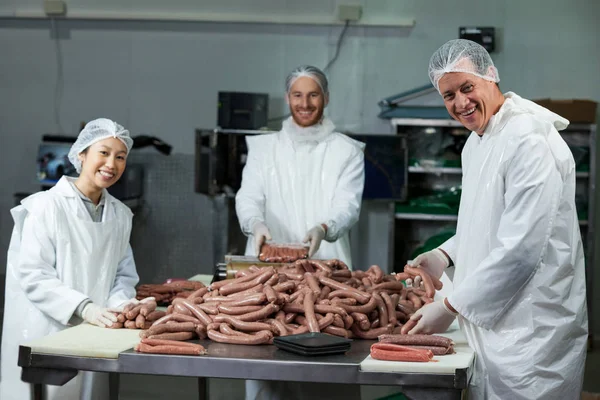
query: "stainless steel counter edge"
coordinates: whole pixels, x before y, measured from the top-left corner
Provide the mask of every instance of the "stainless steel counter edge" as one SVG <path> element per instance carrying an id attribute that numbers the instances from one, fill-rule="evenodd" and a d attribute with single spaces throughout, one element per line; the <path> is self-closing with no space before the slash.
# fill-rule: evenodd
<path id="1" fill-rule="evenodd" d="M 344 383 L 372 385 L 388 385 L 424 387 L 446 389 L 463 389 L 467 387 L 470 373 L 469 369 L 459 369 L 453 374 L 393 373 L 364 372 L 360 370 L 360 362 L 367 356 L 369 347 L 372 341 L 355 341 L 350 351 L 343 355 L 320 357 L 307 357 L 295 355 L 278 349 L 274 346 L 244 346 L 228 345 L 205 341 L 203 345 L 208 349 L 210 355 L 202 356 L 181 356 L 137 353 L 132 350 L 121 352 L 118 359 L 108 359 L 31 353 L 31 348 L 21 346 L 18 364 L 26 370 L 34 368 L 36 380 L 42 375 L 45 369 L 50 373 L 57 370 L 69 371 L 78 370 L 177 376 L 272 380 L 285 381 Z"/>

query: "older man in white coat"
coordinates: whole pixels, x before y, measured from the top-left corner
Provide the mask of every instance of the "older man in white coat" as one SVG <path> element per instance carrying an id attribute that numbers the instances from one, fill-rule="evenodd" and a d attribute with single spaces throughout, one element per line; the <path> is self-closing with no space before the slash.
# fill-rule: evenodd
<path id="1" fill-rule="evenodd" d="M 420 255 L 414 262 L 438 277 L 452 261 L 456 267 L 453 293 L 443 300 L 426 305 L 413 316 L 403 329 L 411 334 L 444 332 L 457 315 L 468 342 L 477 354 L 471 392 L 474 399 L 578 399 L 581 393 L 587 338 L 587 322 L 584 256 L 575 204 L 575 163 L 569 148 L 558 132 L 568 126 L 569 121 L 511 92 L 502 95 L 497 85 L 499 75 L 489 55 L 481 45 L 465 40 L 452 40 L 436 51 L 430 60 L 429 73 L 432 82 L 441 94 L 449 114 L 472 131 L 462 153 L 463 179 L 456 235 L 437 249 Z"/>
<path id="2" fill-rule="evenodd" d="M 242 230 L 249 238 L 245 255 L 257 255 L 263 242 L 271 239 L 279 243 L 296 243 L 302 241 L 310 244 L 309 257 L 324 259 L 339 258 L 351 267 L 349 230 L 358 220 L 364 183 L 364 144 L 335 131 L 334 124 L 322 114 L 329 99 L 327 78 L 321 70 L 311 66 L 301 66 L 294 70 L 286 80 L 286 97 L 292 116 L 284 121 L 281 132 L 247 138 L 248 158 L 243 173 L 242 185 L 236 197 L 236 209 Z M 303 398 L 312 394 L 323 396 L 326 389 L 320 385 L 318 391 L 310 391 L 317 385 L 289 385 L 272 383 L 259 385 L 250 382 L 247 386 L 247 398 Z M 330 394 L 344 397 L 360 395 L 360 390 L 350 385 L 336 385 L 337 389 Z"/>

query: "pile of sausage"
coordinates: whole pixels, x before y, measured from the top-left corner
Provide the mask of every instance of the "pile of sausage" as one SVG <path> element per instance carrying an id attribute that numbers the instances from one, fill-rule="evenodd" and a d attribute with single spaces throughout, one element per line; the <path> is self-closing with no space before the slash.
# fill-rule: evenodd
<path id="1" fill-rule="evenodd" d="M 260 261 L 272 263 L 291 263 L 301 259 L 306 259 L 308 256 L 308 247 L 297 244 L 275 244 L 273 243 L 269 244 L 265 243 L 262 246 L 258 257 Z"/>
<path id="2" fill-rule="evenodd" d="M 140 301 L 140 303 L 136 305 L 132 304 L 125 306 L 122 312 L 117 314 L 117 322 L 114 322 L 110 328 L 115 329 L 125 328 L 130 329 L 147 329 L 151 327 L 152 323 L 167 314 L 163 311 L 156 310 L 157 304 L 155 300 L 151 298 L 147 298 Z"/>
<path id="3" fill-rule="evenodd" d="M 201 282 L 182 280 L 176 280 L 176 281 L 160 284 L 143 284 L 137 287 L 136 292 L 136 298 L 139 300 L 149 297 L 154 297 L 158 304 L 166 306 L 170 304 L 174 298 L 185 298 L 191 294 L 194 291 L 204 286 Z"/>
<path id="4" fill-rule="evenodd" d="M 235 279 L 215 282 L 209 286 L 198 289 L 185 298 L 175 298 L 166 315 L 154 322 L 150 328 L 142 333 L 142 337 L 152 339 L 187 340 L 197 337 L 203 339 L 207 337 L 218 342 L 236 344 L 258 344 L 271 343 L 273 337 L 310 332 L 323 332 L 347 338 L 375 339 L 384 334 L 399 333 L 402 326 L 416 310 L 425 304 L 432 302 L 436 287 L 441 288 L 441 284 L 420 270 L 408 268 L 401 274 L 387 275 L 377 266 L 373 266 L 367 271 L 350 271 L 344 263 L 338 260 L 319 261 L 313 260 L 299 260 L 280 268 L 254 266 L 238 272 Z M 415 277 L 417 273 L 422 277 L 424 289 L 406 287 L 401 281 Z"/>

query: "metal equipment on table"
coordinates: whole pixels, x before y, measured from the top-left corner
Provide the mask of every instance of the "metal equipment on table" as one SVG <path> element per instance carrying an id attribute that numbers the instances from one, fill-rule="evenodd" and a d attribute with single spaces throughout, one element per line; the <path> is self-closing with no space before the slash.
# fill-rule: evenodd
<path id="1" fill-rule="evenodd" d="M 261 267 L 270 266 L 279 267 L 286 264 L 277 263 L 262 262 L 255 256 L 226 255 L 224 262 L 216 264 L 213 279 L 213 281 L 218 281 L 228 279 L 233 279 L 238 271 L 247 269 L 254 265 Z"/>

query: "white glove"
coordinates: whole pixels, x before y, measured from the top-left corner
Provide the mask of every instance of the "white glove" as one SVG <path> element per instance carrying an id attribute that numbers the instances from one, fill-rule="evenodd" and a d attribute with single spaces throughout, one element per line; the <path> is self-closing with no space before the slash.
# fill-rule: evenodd
<path id="1" fill-rule="evenodd" d="M 272 238 L 269 230 L 265 224 L 261 222 L 256 222 L 252 228 L 254 240 L 256 253 L 258 255 L 260 254 L 260 250 L 263 244 L 268 240 L 272 240 Z"/>
<path id="2" fill-rule="evenodd" d="M 117 318 L 115 314 L 106 308 L 98 306 L 92 303 L 88 303 L 84 308 L 82 312 L 82 316 L 83 320 L 91 324 L 96 325 L 102 327 L 111 327 L 113 322 L 117 322 Z"/>
<path id="3" fill-rule="evenodd" d="M 427 304 L 415 312 L 407 323 L 402 327 L 401 332 L 403 334 L 432 334 L 445 332 L 452 323 L 458 314 L 451 311 L 444 303 L 444 300 Z"/>
<path id="4" fill-rule="evenodd" d="M 140 303 L 140 301 L 135 298 L 134 298 L 127 300 L 118 306 L 114 307 L 108 308 L 108 311 L 116 313 L 121 313 L 127 305 L 132 304 L 132 305 L 136 305 Z"/>
<path id="5" fill-rule="evenodd" d="M 317 225 L 309 230 L 306 234 L 303 240 L 304 243 L 310 242 L 309 252 L 308 253 L 308 257 L 311 258 L 318 250 L 322 241 L 325 237 L 326 233 L 322 225 Z"/>
<path id="6" fill-rule="evenodd" d="M 421 254 L 414 259 L 409 261 L 407 264 L 413 267 L 417 267 L 418 266 L 427 272 L 431 276 L 440 279 L 444 271 L 449 265 L 449 261 L 446 255 L 439 249 L 437 248 L 430 251 Z"/>

